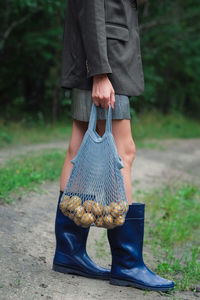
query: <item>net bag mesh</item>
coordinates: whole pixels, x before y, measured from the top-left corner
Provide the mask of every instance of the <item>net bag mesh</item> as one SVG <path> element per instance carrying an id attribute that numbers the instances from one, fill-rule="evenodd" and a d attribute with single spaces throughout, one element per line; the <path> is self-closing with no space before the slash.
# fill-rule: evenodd
<path id="1" fill-rule="evenodd" d="M 100 137 L 96 131 L 97 108 L 93 102 L 91 111 L 88 129 L 85 134 L 78 152 L 75 158 L 72 160 L 73 166 L 70 176 L 59 205 L 62 212 L 77 224 L 83 227 L 88 227 L 92 225 L 99 227 L 110 228 L 123 225 L 128 208 L 128 204 L 124 186 L 123 176 L 120 169 L 124 167 L 122 160 L 118 154 L 112 133 L 112 125 L 111 127 L 112 113 L 111 106 L 109 105 L 106 123 L 106 129 L 103 137 Z"/>

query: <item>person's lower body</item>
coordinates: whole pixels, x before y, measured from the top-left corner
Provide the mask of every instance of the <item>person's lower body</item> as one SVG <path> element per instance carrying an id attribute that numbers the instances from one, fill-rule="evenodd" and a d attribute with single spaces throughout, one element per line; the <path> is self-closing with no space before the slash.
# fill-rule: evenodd
<path id="1" fill-rule="evenodd" d="M 165 291 L 173 288 L 173 283 L 156 275 L 145 266 L 142 256 L 143 231 L 144 217 L 144 208 L 142 218 L 137 218 L 137 210 L 139 214 L 144 205 L 132 205 L 131 170 L 135 155 L 135 147 L 131 132 L 130 119 L 130 105 L 128 97 L 123 95 L 115 95 L 115 107 L 112 113 L 112 131 L 115 141 L 118 153 L 123 160 L 124 166 L 121 170 L 124 180 L 125 188 L 130 209 L 130 211 L 123 226 L 112 230 L 108 230 L 108 236 L 111 248 L 112 256 L 112 264 L 111 273 L 106 269 L 100 267 L 91 261 L 86 252 L 86 243 L 89 230 L 80 227 L 63 215 L 58 206 L 57 211 L 55 226 L 56 239 L 57 243 L 53 266 L 53 270 L 65 273 L 73 273 L 89 277 L 105 279 L 111 276 L 110 280 L 112 284 L 123 285 L 129 285 L 144 289 L 160 290 Z M 76 155 L 88 126 L 88 124 L 92 102 L 91 91 L 86 90 L 72 89 L 72 112 L 73 122 L 72 133 L 60 180 L 60 190 L 64 191 L 70 175 L 73 165 L 71 161 Z M 100 135 L 103 135 L 105 128 L 105 122 L 107 115 L 107 110 L 97 106 L 97 130 Z M 135 212 L 135 218 L 131 213 L 134 206 Z M 144 274 L 145 278 L 141 279 Z"/>

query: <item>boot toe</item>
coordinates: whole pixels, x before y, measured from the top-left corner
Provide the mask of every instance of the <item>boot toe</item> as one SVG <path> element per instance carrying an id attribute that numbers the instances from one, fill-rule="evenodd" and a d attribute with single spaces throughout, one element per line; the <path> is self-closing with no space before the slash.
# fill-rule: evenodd
<path id="1" fill-rule="evenodd" d="M 152 272 L 151 270 L 146 267 L 146 265 L 141 265 L 143 266 L 136 266 L 130 269 L 121 269 L 115 270 L 115 272 L 112 271 L 111 276 L 110 283 L 112 284 L 119 285 L 130 286 L 141 289 L 147 290 L 162 291 L 166 291 L 173 290 L 174 286 L 174 282 L 171 281 L 167 279 L 161 277 Z"/>
<path id="2" fill-rule="evenodd" d="M 158 277 L 157 284 L 156 282 L 156 287 L 166 289 L 166 290 L 169 289 L 173 289 L 174 287 L 174 282 L 167 279 L 161 277 L 157 275 L 154 276 Z"/>
<path id="3" fill-rule="evenodd" d="M 153 290 L 166 291 L 167 291 L 174 288 L 174 282 L 171 281 L 162 277 L 161 277 L 153 272 L 145 265 L 144 265 L 142 269 L 141 267 L 141 271 L 143 268 L 143 275 L 145 274 L 144 278 L 144 282 L 146 286 Z"/>

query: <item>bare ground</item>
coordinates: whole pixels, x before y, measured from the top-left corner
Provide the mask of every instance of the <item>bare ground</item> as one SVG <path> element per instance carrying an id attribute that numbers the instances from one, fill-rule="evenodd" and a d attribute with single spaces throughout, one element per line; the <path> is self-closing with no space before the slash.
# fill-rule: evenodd
<path id="1" fill-rule="evenodd" d="M 18 199 L 13 205 L 0 205 L 0 299 L 5 300 L 36 300 L 40 299 L 67 300 L 77 299 L 75 300 L 106 299 L 113 300 L 123 299 L 127 300 L 132 299 L 158 299 L 166 297 L 173 299 L 197 299 L 198 295 L 194 296 L 192 292 L 177 292 L 172 296 L 168 297 L 159 293 L 153 292 L 147 292 L 132 288 L 112 286 L 106 281 L 85 278 L 80 276 L 68 275 L 57 273 L 51 270 L 55 246 L 54 227 L 54 222 L 59 190 L 59 184 L 58 181 L 42 185 L 42 193 L 31 193 L 19 201 Z M 133 191 L 133 201 L 136 190 L 146 191 L 175 181 L 180 182 L 187 181 L 198 183 L 200 171 L 200 139 L 192 139 L 190 140 L 168 140 L 158 142 L 166 149 L 164 151 L 155 149 L 145 149 L 137 150 L 136 158 L 132 169 Z M 111 262 L 111 258 L 105 230 L 92 228 L 89 235 L 88 244 L 88 254 L 99 264 L 106 267 L 110 267 Z M 24 154 L 30 151 L 37 151 L 43 149 L 67 147 L 67 142 L 65 143 L 55 143 L 13 148 L 2 150 L 0 153 L 0 162 L 2 163 L 11 158 L 19 154 Z M 152 256 L 144 244 L 144 251 L 146 263 L 150 266 L 154 266 L 157 260 Z"/>

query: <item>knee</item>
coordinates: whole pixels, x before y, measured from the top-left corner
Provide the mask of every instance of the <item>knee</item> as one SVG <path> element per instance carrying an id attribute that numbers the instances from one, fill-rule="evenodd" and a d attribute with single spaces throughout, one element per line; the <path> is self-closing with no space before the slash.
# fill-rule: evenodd
<path id="1" fill-rule="evenodd" d="M 126 165 L 130 166 L 132 165 L 135 158 L 136 153 L 136 149 L 135 144 L 132 138 L 125 144 L 127 145 L 124 145 L 124 150 L 121 156 L 121 157 L 123 161 Z"/>
<path id="2" fill-rule="evenodd" d="M 74 143 L 70 142 L 68 148 L 68 154 L 70 158 L 71 159 L 72 159 L 76 156 L 79 149 L 79 146 L 76 144 L 72 144 Z"/>

